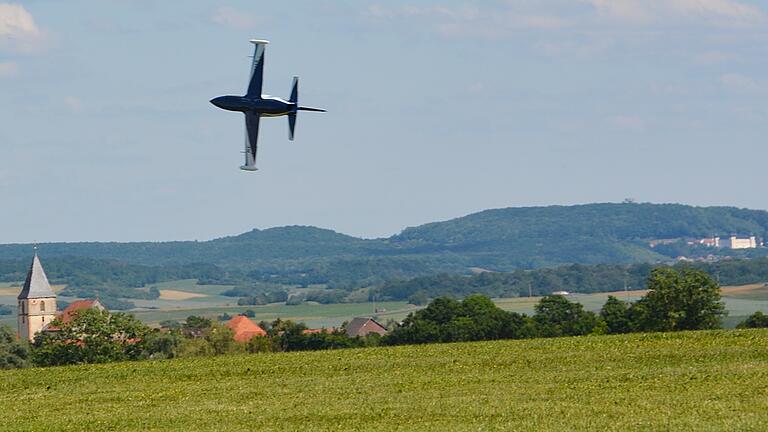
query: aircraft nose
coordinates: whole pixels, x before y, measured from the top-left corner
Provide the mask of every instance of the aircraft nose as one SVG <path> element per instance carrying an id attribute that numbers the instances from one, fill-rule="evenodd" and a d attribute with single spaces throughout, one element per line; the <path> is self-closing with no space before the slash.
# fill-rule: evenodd
<path id="1" fill-rule="evenodd" d="M 209 102 L 215 106 L 220 108 L 221 107 L 220 104 L 222 97 L 218 97 L 211 99 Z"/>

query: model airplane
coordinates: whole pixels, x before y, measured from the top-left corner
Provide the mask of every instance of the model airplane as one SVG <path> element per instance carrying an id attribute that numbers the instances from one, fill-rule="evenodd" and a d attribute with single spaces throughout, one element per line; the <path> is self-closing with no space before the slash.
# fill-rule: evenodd
<path id="1" fill-rule="evenodd" d="M 298 106 L 298 77 L 293 77 L 292 91 L 288 101 L 280 98 L 262 94 L 265 47 L 269 42 L 265 40 L 250 40 L 255 46 L 250 81 L 247 92 L 244 96 L 235 96 L 231 95 L 214 98 L 210 102 L 217 107 L 225 110 L 243 112 L 245 116 L 245 164 L 239 168 L 248 171 L 257 171 L 255 164 L 256 159 L 259 125 L 261 117 L 269 117 L 288 116 L 289 130 L 289 140 L 293 140 L 296 121 L 297 111 L 307 111 L 326 112 L 322 109 Z"/>

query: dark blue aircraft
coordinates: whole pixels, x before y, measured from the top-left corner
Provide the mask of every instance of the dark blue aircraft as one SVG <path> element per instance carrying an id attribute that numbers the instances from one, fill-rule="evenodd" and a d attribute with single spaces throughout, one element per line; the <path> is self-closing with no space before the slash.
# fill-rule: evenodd
<path id="1" fill-rule="evenodd" d="M 289 128 L 289 140 L 293 140 L 296 121 L 297 111 L 307 111 L 326 112 L 322 109 L 298 106 L 298 77 L 293 77 L 292 91 L 288 101 L 280 98 L 262 94 L 265 47 L 269 42 L 265 40 L 250 40 L 255 46 L 250 81 L 247 92 L 244 96 L 223 96 L 215 98 L 210 101 L 213 105 L 225 110 L 243 112 L 245 116 L 246 135 L 245 142 L 245 164 L 239 168 L 248 171 L 257 171 L 255 164 L 256 159 L 259 124 L 261 117 L 269 117 L 288 116 Z"/>

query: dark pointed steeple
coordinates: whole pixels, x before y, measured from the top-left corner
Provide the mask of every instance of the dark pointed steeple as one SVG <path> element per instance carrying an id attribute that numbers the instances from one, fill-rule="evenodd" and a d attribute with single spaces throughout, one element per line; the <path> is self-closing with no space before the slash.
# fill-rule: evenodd
<path id="1" fill-rule="evenodd" d="M 36 252 L 35 254 L 22 290 L 17 299 L 48 298 L 56 296 L 52 289 Z"/>

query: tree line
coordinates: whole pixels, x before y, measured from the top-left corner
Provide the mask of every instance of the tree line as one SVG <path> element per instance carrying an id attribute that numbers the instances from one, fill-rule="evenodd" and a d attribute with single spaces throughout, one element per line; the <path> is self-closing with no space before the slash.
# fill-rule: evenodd
<path id="1" fill-rule="evenodd" d="M 551 268 L 502 272 L 485 272 L 473 275 L 443 273 L 410 277 L 420 271 L 429 273 L 438 267 L 426 261 L 403 267 L 400 273 L 385 271 L 374 278 L 365 276 L 378 271 L 380 262 L 369 262 L 369 258 L 350 259 L 302 271 L 294 276 L 278 272 L 294 270 L 274 269 L 279 274 L 240 270 L 225 270 L 213 264 L 150 266 L 130 264 L 112 260 L 64 257 L 46 260 L 46 272 L 53 283 L 68 285 L 61 295 L 83 298 L 99 298 L 109 309 L 122 310 L 134 307 L 132 299 L 157 299 L 160 291 L 154 284 L 181 279 L 196 279 L 202 284 L 234 285 L 224 295 L 236 297 L 241 305 L 255 305 L 288 301 L 289 293 L 295 286 L 304 287 L 324 283 L 326 288 L 311 289 L 290 300 L 293 305 L 306 301 L 325 303 L 345 303 L 378 300 L 404 300 L 421 306 L 440 296 L 464 297 L 473 294 L 482 294 L 492 297 L 542 296 L 561 291 L 588 293 L 621 290 L 625 285 L 632 289 L 645 289 L 648 276 L 659 265 L 645 264 L 602 264 L 592 265 L 574 264 Z M 690 266 L 704 271 L 727 286 L 768 281 L 768 256 L 763 258 L 723 260 L 715 262 L 679 263 L 674 268 Z M 26 277 L 28 261 L 0 261 L 0 281 L 20 281 Z"/>
<path id="2" fill-rule="evenodd" d="M 152 329 L 128 314 L 87 309 L 78 312 L 69 323 L 53 322 L 59 331 L 38 334 L 31 345 L 18 341 L 8 327 L 0 328 L 0 367 L 46 366 L 151 359 L 162 359 L 231 354 L 370 347 L 370 346 L 593 335 L 714 329 L 720 327 L 725 311 L 720 295 L 717 281 L 704 272 L 691 267 L 654 269 L 646 280 L 649 292 L 637 302 L 629 303 L 610 296 L 598 313 L 585 310 L 582 305 L 559 295 L 541 298 L 532 316 L 502 310 L 484 295 L 469 295 L 462 300 L 446 297 L 435 298 L 426 308 L 412 313 L 401 323 L 391 324 L 389 333 L 381 338 L 377 333 L 364 337 L 347 337 L 344 328 L 310 333 L 304 324 L 286 320 L 259 323 L 267 335 L 255 337 L 244 343 L 236 342 L 232 331 L 218 321 L 203 317 L 189 316 L 184 323 L 167 323 L 162 329 Z M 768 327 L 768 317 L 758 311 L 738 326 L 742 328 Z"/>

